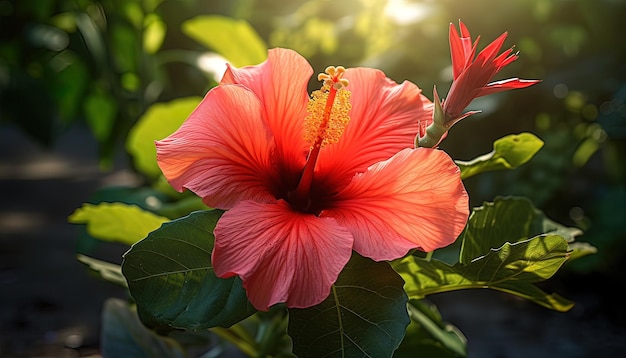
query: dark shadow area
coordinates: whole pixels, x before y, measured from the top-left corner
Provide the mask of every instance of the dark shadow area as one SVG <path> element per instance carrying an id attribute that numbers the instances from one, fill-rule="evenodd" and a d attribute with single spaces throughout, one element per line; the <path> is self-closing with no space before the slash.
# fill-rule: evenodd
<path id="1" fill-rule="evenodd" d="M 67 217 L 103 184 L 128 183 L 128 177 L 122 169 L 106 173 L 99 171 L 95 144 L 91 136 L 82 128 L 74 128 L 63 135 L 53 149 L 44 149 L 14 127 L 2 125 L 0 131 L 0 258 L 0 357 L 57 357 L 90 356 L 99 352 L 101 312 L 104 301 L 109 297 L 126 298 L 125 290 L 92 276 L 87 267 L 76 260 L 78 232 L 84 228 L 67 223 Z M 101 259 L 119 263 L 125 248 L 112 245 L 102 245 L 95 253 Z"/>

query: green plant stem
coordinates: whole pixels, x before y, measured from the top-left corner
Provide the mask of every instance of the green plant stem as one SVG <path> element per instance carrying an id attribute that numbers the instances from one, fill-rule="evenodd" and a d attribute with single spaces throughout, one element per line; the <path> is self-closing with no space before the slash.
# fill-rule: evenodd
<path id="1" fill-rule="evenodd" d="M 427 261 L 431 261 L 432 257 L 434 253 L 434 251 L 429 251 L 428 253 L 427 251 L 425 258 L 423 258 Z"/>

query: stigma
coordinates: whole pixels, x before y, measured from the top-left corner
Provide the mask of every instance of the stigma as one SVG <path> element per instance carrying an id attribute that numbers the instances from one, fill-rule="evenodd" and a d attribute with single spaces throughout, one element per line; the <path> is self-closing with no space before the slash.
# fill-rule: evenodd
<path id="1" fill-rule="evenodd" d="M 304 139 L 312 145 L 301 175 L 297 188 L 288 194 L 288 200 L 290 204 L 304 211 L 308 211 L 311 205 L 309 194 L 313 179 L 314 171 L 321 148 L 338 142 L 343 134 L 350 120 L 349 113 L 351 109 L 350 98 L 350 91 L 345 89 L 349 84 L 348 80 L 343 78 L 346 68 L 330 66 L 325 69 L 325 72 L 318 75 L 318 80 L 323 82 L 321 89 L 313 92 L 307 106 L 307 115 L 305 119 L 305 130 Z"/>

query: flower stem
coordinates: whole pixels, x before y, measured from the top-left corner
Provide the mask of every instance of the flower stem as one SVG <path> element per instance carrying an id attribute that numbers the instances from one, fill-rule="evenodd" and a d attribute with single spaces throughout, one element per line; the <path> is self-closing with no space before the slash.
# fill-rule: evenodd
<path id="1" fill-rule="evenodd" d="M 442 136 L 446 133 L 448 129 L 444 126 L 436 123 L 433 123 L 426 128 L 426 133 L 424 137 L 418 138 L 418 147 L 433 148 L 438 145 L 441 140 Z"/>

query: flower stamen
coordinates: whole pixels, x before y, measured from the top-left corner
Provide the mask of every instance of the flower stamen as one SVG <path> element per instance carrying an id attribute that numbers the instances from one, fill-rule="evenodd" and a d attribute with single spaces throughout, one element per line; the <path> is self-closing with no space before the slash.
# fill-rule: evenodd
<path id="1" fill-rule="evenodd" d="M 328 73 L 321 73 L 317 78 L 324 82 L 322 88 L 313 92 L 307 107 L 308 114 L 305 120 L 305 140 L 311 144 L 313 148 L 317 146 L 325 147 L 324 146 L 338 142 L 344 131 L 350 119 L 348 114 L 351 108 L 350 99 L 350 91 L 344 89 L 348 84 L 348 80 L 340 77 L 345 71 L 344 67 L 339 67 L 337 71 L 333 66 L 327 68 Z"/>
<path id="2" fill-rule="evenodd" d="M 324 73 L 318 74 L 318 80 L 323 82 L 321 89 L 312 92 L 307 108 L 308 113 L 305 122 L 305 140 L 311 144 L 311 149 L 297 188 L 289 196 L 290 203 L 306 210 L 310 204 L 308 196 L 313 178 L 313 173 L 321 148 L 338 142 L 350 120 L 349 113 L 351 109 L 350 98 L 350 91 L 345 89 L 350 82 L 342 77 L 346 70 L 343 66 L 328 66 Z"/>

